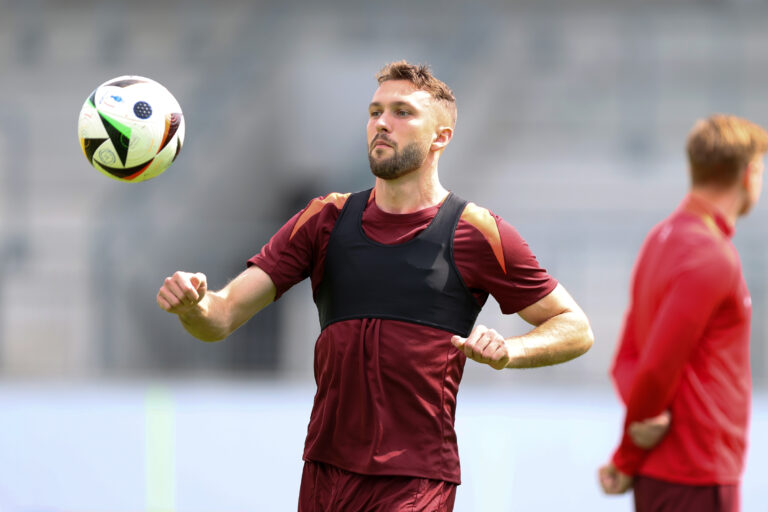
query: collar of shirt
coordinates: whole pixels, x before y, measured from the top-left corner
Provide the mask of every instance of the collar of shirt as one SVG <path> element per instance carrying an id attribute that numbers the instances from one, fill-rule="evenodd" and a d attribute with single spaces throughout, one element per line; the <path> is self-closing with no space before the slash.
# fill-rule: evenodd
<path id="1" fill-rule="evenodd" d="M 717 207 L 698 195 L 692 193 L 688 193 L 681 204 L 680 209 L 684 211 L 700 217 L 709 227 L 718 231 L 724 236 L 728 238 L 732 237 L 734 233 L 734 226 L 731 225 Z"/>

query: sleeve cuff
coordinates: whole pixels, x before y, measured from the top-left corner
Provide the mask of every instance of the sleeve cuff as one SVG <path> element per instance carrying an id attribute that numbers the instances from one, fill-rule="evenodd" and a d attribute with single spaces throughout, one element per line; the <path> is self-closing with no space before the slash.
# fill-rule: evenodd
<path id="1" fill-rule="evenodd" d="M 648 454 L 648 451 L 635 446 L 632 442 L 629 436 L 625 435 L 620 446 L 616 450 L 612 458 L 614 465 L 623 473 L 630 476 L 634 476 L 639 470 Z"/>

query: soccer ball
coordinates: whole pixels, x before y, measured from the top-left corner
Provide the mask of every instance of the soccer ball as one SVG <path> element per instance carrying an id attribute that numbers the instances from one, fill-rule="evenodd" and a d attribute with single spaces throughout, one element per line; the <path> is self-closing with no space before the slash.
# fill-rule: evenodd
<path id="1" fill-rule="evenodd" d="M 158 176 L 169 167 L 179 154 L 184 140 L 185 126 L 182 111 L 178 102 L 166 88 L 154 80 L 139 76 L 126 75 L 114 78 L 103 83 L 86 99 L 79 116 L 78 133 L 82 149 L 89 162 L 98 170 L 113 179 L 128 182 L 144 181 Z"/>

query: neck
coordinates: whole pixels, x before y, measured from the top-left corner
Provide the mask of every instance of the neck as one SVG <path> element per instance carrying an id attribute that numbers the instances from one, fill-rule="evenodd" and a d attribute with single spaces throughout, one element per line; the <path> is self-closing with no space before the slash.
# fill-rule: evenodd
<path id="1" fill-rule="evenodd" d="M 437 172 L 437 161 L 432 165 L 420 168 L 408 174 L 392 180 L 376 179 L 375 192 L 375 199 L 377 206 L 385 212 L 398 214 L 415 212 L 439 204 L 448 195 L 448 191 L 440 184 Z"/>
<path id="2" fill-rule="evenodd" d="M 695 187 L 691 189 L 691 194 L 694 195 L 712 205 L 722 214 L 725 219 L 731 226 L 735 225 L 737 219 L 741 216 L 744 206 L 744 199 L 740 191 L 736 188 L 723 189 L 714 187 Z"/>

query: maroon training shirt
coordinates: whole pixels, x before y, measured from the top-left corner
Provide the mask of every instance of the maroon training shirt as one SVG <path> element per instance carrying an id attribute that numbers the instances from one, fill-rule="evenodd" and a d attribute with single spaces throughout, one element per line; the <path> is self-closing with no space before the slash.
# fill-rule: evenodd
<path id="1" fill-rule="evenodd" d="M 352 472 L 373 475 L 402 475 L 444 480 L 460 484 L 460 470 L 454 423 L 457 393 L 466 357 L 451 344 L 451 332 L 403 321 L 368 318 L 336 322 L 321 331 L 315 346 L 315 377 L 317 388 L 304 451 L 304 459 L 330 464 Z M 505 314 L 515 313 L 549 294 L 558 284 L 537 262 L 527 245 L 514 228 L 487 210 L 469 202 L 464 211 L 454 236 L 454 260 L 463 280 L 482 306 L 491 293 Z M 248 264 L 258 266 L 270 276 L 276 286 L 278 298 L 292 286 L 307 277 L 311 278 L 313 291 L 317 290 L 323 274 L 325 252 L 333 226 L 349 194 L 333 194 L 315 199 L 286 223 Z M 409 214 L 392 214 L 381 211 L 371 199 L 363 214 L 363 228 L 368 237 L 380 243 L 393 244 L 405 242 L 426 228 L 438 210 L 439 205 Z"/>

